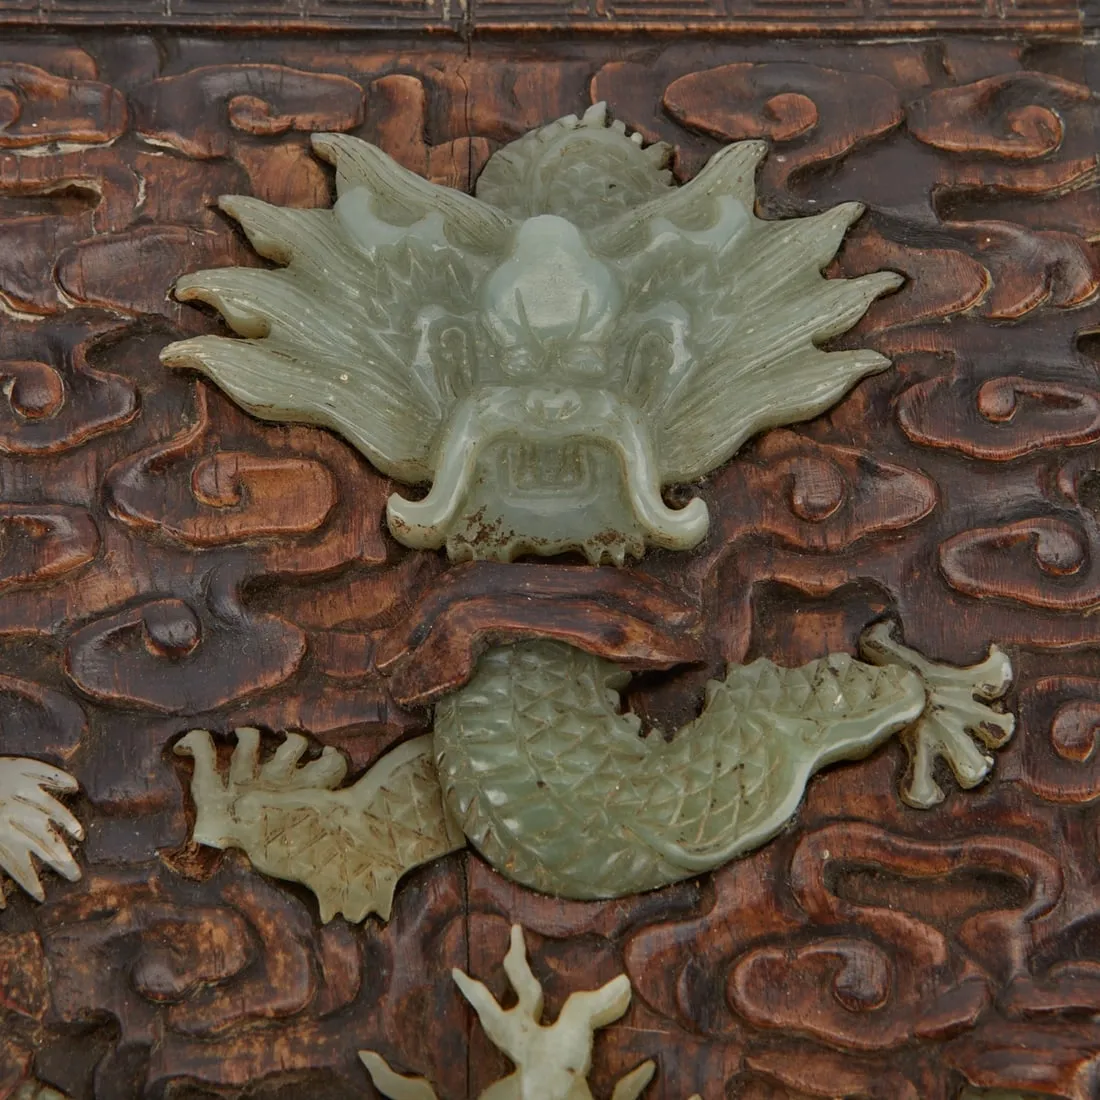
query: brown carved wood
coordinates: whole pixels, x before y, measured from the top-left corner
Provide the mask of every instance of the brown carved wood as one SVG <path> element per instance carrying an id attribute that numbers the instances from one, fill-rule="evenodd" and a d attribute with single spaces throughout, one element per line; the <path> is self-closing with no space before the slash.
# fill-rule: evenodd
<path id="1" fill-rule="evenodd" d="M 474 1095 L 508 1069 L 453 988 L 448 968 L 461 965 L 504 995 L 500 966 L 510 922 L 521 922 L 552 1013 L 570 992 L 627 972 L 636 990 L 630 1013 L 596 1040 L 596 1094 L 647 1056 L 658 1060 L 652 1098 L 955 1100 L 966 1084 L 1084 1100 L 1100 1095 L 1100 763 L 1100 381 L 1099 57 L 1083 30 L 1094 15 L 1067 0 L 939 3 L 712 0 L 525 2 L 135 0 L 96 7 L 64 0 L 1 0 L 0 66 L 0 753 L 48 758 L 80 778 L 83 882 L 50 881 L 42 906 L 10 888 L 0 923 L 0 1100 L 37 1078 L 80 1100 L 373 1097 L 355 1050 L 375 1048 L 404 1070 L 430 1076 L 447 1100 Z M 762 436 L 701 488 L 715 519 L 711 539 L 692 555 L 654 554 L 627 571 L 548 563 L 457 566 L 400 549 L 380 524 L 387 484 L 345 444 L 321 430 L 260 424 L 195 377 L 162 369 L 156 352 L 181 334 L 220 330 L 216 318 L 167 296 L 176 275 L 205 266 L 257 262 L 213 200 L 228 191 L 304 207 L 329 201 L 331 178 L 307 149 L 310 130 L 344 130 L 377 142 L 415 171 L 463 188 L 500 143 L 602 97 L 632 128 L 674 144 L 681 178 L 727 141 L 762 136 L 773 145 L 759 180 L 763 216 L 799 216 L 851 198 L 869 205 L 835 264 L 847 276 L 889 267 L 908 277 L 849 337 L 895 360 L 819 420 Z M 471 853 L 454 854 L 407 877 L 389 923 L 321 925 L 308 891 L 254 874 L 243 857 L 189 847 L 185 771 L 169 747 L 189 727 L 301 729 L 363 766 L 428 723 L 427 703 L 466 678 L 480 646 L 536 634 L 563 638 L 640 670 L 631 706 L 668 729 L 694 713 L 707 675 L 757 654 L 789 665 L 853 646 L 863 625 L 888 610 L 901 615 L 909 643 L 941 660 L 972 662 L 995 640 L 1013 654 L 1018 731 L 989 784 L 922 813 L 898 800 L 899 747 L 817 777 L 793 825 L 760 853 L 693 882 L 612 904 L 561 903 L 512 886 Z M 687 33 L 706 30 L 790 31 L 789 40 Z M 919 38 L 841 37 L 861 28 Z M 303 34 L 342 27 L 388 34 Z M 534 37 L 540 24 L 572 33 Z"/>
<path id="2" fill-rule="evenodd" d="M 292 32 L 306 30 L 425 30 L 437 35 L 470 36 L 481 33 L 530 33 L 543 31 L 608 32 L 819 34 L 876 32 L 894 34 L 971 31 L 1074 35 L 1096 24 L 1092 0 L 887 0 L 230 0 L 97 0 L 93 7 L 85 0 L 1 0 L 0 25 L 23 27 L 84 27 L 201 28 Z"/>

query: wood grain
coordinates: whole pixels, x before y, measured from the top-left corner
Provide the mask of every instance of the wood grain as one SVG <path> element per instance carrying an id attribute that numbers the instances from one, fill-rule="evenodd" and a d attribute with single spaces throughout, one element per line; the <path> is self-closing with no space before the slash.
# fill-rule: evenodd
<path id="1" fill-rule="evenodd" d="M 549 30 L 591 33 L 630 31 L 815 34 L 892 34 L 997 30 L 1033 34 L 1080 34 L 1091 18 L 1086 0 L 957 0 L 949 4 L 933 0 L 717 0 L 232 0 L 139 0 L 126 4 L 111 0 L 90 5 L 84 0 L 0 0 L 0 25 L 35 27 L 155 27 L 303 31 L 424 30 L 453 35 Z"/>
<path id="2" fill-rule="evenodd" d="M 431 1077 L 447 1100 L 473 1096 L 509 1068 L 472 1021 L 448 974 L 459 965 L 504 995 L 500 965 L 510 922 L 521 922 L 552 1015 L 570 993 L 627 972 L 637 992 L 629 1015 L 596 1042 L 595 1092 L 650 1056 L 659 1063 L 652 1098 L 955 1100 L 965 1085 L 1092 1100 L 1100 1087 L 1100 772 L 1095 749 L 1100 722 L 1100 384 L 1100 204 L 1095 186 L 1100 64 L 1080 42 L 1011 39 L 1004 29 L 1078 32 L 1081 14 L 1070 4 L 733 3 L 474 3 L 467 9 L 408 3 L 222 3 L 138 1 L 123 7 L 0 2 L 6 24 L 267 27 L 279 35 L 86 33 L 73 40 L 8 34 L 0 54 L 0 750 L 62 763 L 81 781 L 82 883 L 50 881 L 42 907 L 12 890 L 0 921 L 0 1100 L 35 1078 L 79 1100 L 159 1097 L 342 1100 L 373 1095 L 355 1050 L 373 1048 L 402 1070 Z M 908 280 L 845 338 L 894 359 L 823 418 L 762 436 L 700 487 L 714 520 L 711 539 L 692 554 L 657 553 L 621 572 L 564 562 L 457 566 L 397 546 L 381 523 L 389 484 L 347 445 L 321 430 L 253 421 L 203 381 L 159 366 L 158 350 L 184 333 L 220 331 L 214 315 L 170 299 L 172 280 L 203 265 L 258 262 L 213 202 L 228 191 L 304 207 L 329 202 L 331 178 L 308 150 L 308 130 L 320 125 L 373 139 L 414 170 L 463 188 L 500 143 L 597 98 L 648 138 L 669 140 L 682 179 L 727 141 L 763 136 L 772 149 L 760 176 L 760 215 L 800 216 L 852 198 L 869 206 L 836 261 L 836 274 L 898 269 Z M 255 875 L 241 856 L 191 847 L 186 776 L 170 745 L 190 727 L 295 729 L 347 753 L 355 770 L 430 724 L 425 704 L 467 677 L 480 647 L 538 631 L 615 658 L 637 670 L 628 705 L 668 731 L 696 712 L 707 675 L 760 654 L 790 666 L 854 646 L 862 627 L 887 611 L 903 619 L 908 642 L 939 660 L 974 662 L 994 640 L 1012 652 L 1019 730 L 990 783 L 925 814 L 902 805 L 894 791 L 905 761 L 897 747 L 817 777 L 794 824 L 764 850 L 700 880 L 609 904 L 560 903 L 513 886 L 466 852 L 415 871 L 399 889 L 392 922 L 321 926 L 308 892 Z M 631 35 L 639 28 L 814 31 L 815 40 Z M 974 28 L 998 33 L 864 42 L 821 34 L 862 30 Z M 304 36 L 303 27 L 436 28 L 437 36 Z M 533 40 L 502 33 L 522 21 L 577 31 Z"/>

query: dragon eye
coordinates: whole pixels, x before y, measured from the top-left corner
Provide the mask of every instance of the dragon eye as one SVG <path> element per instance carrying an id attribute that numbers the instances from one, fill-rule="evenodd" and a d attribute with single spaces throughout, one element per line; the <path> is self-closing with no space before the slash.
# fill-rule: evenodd
<path id="1" fill-rule="evenodd" d="M 629 349 L 626 360 L 626 387 L 644 400 L 655 397 L 670 374 L 675 364 L 675 358 L 672 342 L 668 333 L 662 329 L 651 325 L 638 332 Z"/>

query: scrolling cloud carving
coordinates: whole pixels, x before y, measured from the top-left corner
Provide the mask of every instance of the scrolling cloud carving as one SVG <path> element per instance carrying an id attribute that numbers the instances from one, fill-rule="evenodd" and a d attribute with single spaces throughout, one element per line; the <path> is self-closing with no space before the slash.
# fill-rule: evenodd
<path id="1" fill-rule="evenodd" d="M 812 217 L 769 222 L 754 216 L 754 174 L 767 146 L 751 140 L 722 149 L 690 183 L 676 188 L 665 166 L 669 148 L 628 137 L 621 123 L 608 125 L 603 104 L 527 135 L 494 155 L 478 180 L 477 198 L 424 181 L 369 144 L 347 135 L 316 134 L 313 148 L 336 167 L 338 198 L 333 209 L 284 209 L 238 195 L 220 200 L 261 254 L 281 267 L 204 270 L 178 280 L 177 297 L 213 304 L 244 341 L 204 335 L 165 348 L 165 363 L 202 370 L 257 416 L 324 424 L 346 437 L 384 473 L 407 484 L 432 483 L 422 501 L 392 495 L 387 510 L 390 532 L 408 547 L 445 548 L 453 560 L 581 551 L 594 563 L 642 556 L 646 546 L 691 549 L 708 533 L 708 508 L 698 496 L 679 509 L 664 503 L 662 487 L 695 480 L 728 460 L 754 432 L 814 416 L 832 405 L 859 379 L 890 364 L 870 350 L 823 352 L 817 345 L 855 325 L 875 297 L 901 284 L 901 276 L 884 271 L 853 279 L 825 279 L 821 274 L 863 206 L 849 202 Z"/>

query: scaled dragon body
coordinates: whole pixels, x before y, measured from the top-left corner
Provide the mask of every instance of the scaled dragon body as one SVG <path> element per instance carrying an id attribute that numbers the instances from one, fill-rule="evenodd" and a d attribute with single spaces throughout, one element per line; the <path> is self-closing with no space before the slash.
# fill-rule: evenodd
<path id="1" fill-rule="evenodd" d="M 648 890 L 707 871 L 767 841 L 793 816 L 811 773 L 832 761 L 862 757 L 900 730 L 913 758 L 905 796 L 919 806 L 942 797 L 931 776 L 936 757 L 945 757 L 964 787 L 982 781 L 993 762 L 974 745 L 999 746 L 1011 735 L 1013 719 L 989 706 L 1005 692 L 1012 674 L 1007 658 L 995 648 L 984 663 L 963 669 L 928 662 L 896 641 L 885 621 L 864 634 L 867 662 L 836 654 L 790 670 L 761 658 L 747 666 L 732 665 L 725 679 L 709 683 L 701 716 L 666 740 L 658 730 L 641 737 L 637 717 L 619 712 L 619 694 L 630 675 L 609 662 L 551 640 L 495 648 L 483 657 L 471 682 L 437 706 L 433 738 L 421 737 L 388 753 L 352 787 L 336 789 L 347 766 L 333 750 L 301 766 L 306 740 L 291 734 L 268 764 L 258 765 L 258 732 L 243 729 L 227 776 L 219 776 L 211 734 L 193 730 L 175 750 L 195 758 L 196 839 L 213 847 L 243 847 L 262 871 L 308 884 L 318 895 L 324 920 L 339 912 L 356 921 L 372 911 L 388 918 L 397 881 L 404 871 L 455 849 L 464 835 L 504 874 L 534 889 L 576 899 L 615 897 Z"/>

